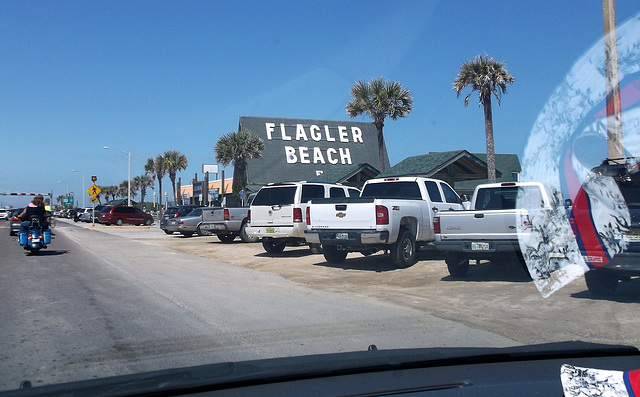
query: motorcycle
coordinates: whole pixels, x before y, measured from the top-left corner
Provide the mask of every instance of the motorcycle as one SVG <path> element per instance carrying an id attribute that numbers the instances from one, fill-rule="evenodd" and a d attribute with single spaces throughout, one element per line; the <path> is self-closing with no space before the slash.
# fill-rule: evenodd
<path id="1" fill-rule="evenodd" d="M 31 254 L 37 254 L 42 249 L 47 248 L 47 245 L 51 243 L 51 229 L 43 227 L 37 217 L 32 217 L 30 221 L 31 224 L 26 233 L 22 231 L 19 234 L 19 243 L 26 250 L 30 251 Z"/>

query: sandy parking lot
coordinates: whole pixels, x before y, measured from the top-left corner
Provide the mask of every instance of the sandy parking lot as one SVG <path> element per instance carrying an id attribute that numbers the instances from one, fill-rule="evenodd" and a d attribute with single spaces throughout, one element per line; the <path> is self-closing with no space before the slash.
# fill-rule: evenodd
<path id="1" fill-rule="evenodd" d="M 383 254 L 377 254 L 367 257 L 354 253 L 350 254 L 344 263 L 337 265 L 327 263 L 322 255 L 313 255 L 307 247 L 288 247 L 278 256 L 268 256 L 260 243 L 250 244 L 242 243 L 239 239 L 231 244 L 223 244 L 215 237 L 184 237 L 178 234 L 166 235 L 155 226 L 148 229 L 95 229 L 133 238 L 145 243 L 159 245 L 208 258 L 279 275 L 287 279 L 313 288 L 359 295 L 425 311 L 435 316 L 460 322 L 472 327 L 496 333 L 526 344 L 571 340 L 583 340 L 596 342 L 630 344 L 640 347 L 640 315 L 640 280 L 621 284 L 614 297 L 607 299 L 595 299 L 588 293 L 583 279 L 579 279 L 548 298 L 542 298 L 519 265 L 515 263 L 506 263 L 498 266 L 487 262 L 471 267 L 467 279 L 463 281 L 453 280 L 448 274 L 446 266 L 436 253 L 422 250 L 419 254 L 419 262 L 412 267 L 401 269 L 393 268 Z"/>

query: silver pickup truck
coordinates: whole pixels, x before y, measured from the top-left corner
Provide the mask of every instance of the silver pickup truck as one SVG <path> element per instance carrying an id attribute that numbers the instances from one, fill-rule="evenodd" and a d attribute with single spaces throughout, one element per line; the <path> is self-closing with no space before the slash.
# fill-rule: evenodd
<path id="1" fill-rule="evenodd" d="M 435 244 L 437 250 L 445 252 L 445 261 L 452 277 L 462 278 L 467 275 L 470 259 L 481 260 L 498 260 L 515 255 L 523 263 L 519 242 L 520 234 L 528 231 L 527 227 L 518 227 L 518 222 L 526 222 L 528 211 L 547 211 L 551 209 L 551 204 L 547 190 L 543 184 L 536 182 L 510 182 L 478 185 L 474 192 L 469 210 L 459 211 L 440 211 L 434 218 Z M 525 202 L 533 205 L 526 205 Z"/>
<path id="2" fill-rule="evenodd" d="M 243 207 L 219 207 L 203 208 L 202 215 L 202 221 L 200 228 L 205 232 L 216 234 L 220 241 L 224 243 L 232 243 L 238 235 L 243 242 L 256 242 L 260 239 L 254 237 L 250 237 L 246 232 L 246 228 L 248 224 L 248 217 L 249 207 L 256 194 L 249 195 L 247 206 Z"/>

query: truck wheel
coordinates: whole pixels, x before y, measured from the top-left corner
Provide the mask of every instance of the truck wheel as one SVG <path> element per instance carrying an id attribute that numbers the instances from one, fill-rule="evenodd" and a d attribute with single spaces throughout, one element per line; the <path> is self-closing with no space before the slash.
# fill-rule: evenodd
<path id="1" fill-rule="evenodd" d="M 405 229 L 401 231 L 399 239 L 392 245 L 391 252 L 392 260 L 394 265 L 402 268 L 411 266 L 417 262 L 416 253 L 416 247 L 414 238 L 412 234 L 409 230 Z"/>
<path id="2" fill-rule="evenodd" d="M 588 290 L 593 295 L 597 297 L 602 297 L 611 296 L 617 288 L 618 282 L 619 281 L 616 275 L 605 271 L 591 270 L 585 273 L 585 279 Z"/>
<path id="3" fill-rule="evenodd" d="M 450 275 L 454 278 L 458 279 L 466 277 L 469 269 L 469 259 L 464 255 L 456 253 L 448 253 L 445 258 L 445 262 L 447 265 Z"/>
<path id="4" fill-rule="evenodd" d="M 147 226 L 151 226 L 152 224 L 152 220 L 148 218 L 144 221 L 144 225 Z"/>
<path id="5" fill-rule="evenodd" d="M 259 237 L 250 237 L 246 232 L 247 223 L 246 219 L 242 224 L 240 228 L 240 236 L 242 241 L 246 243 L 254 243 L 259 241 Z"/>
<path id="6" fill-rule="evenodd" d="M 327 262 L 336 264 L 338 263 L 342 263 L 345 259 L 347 255 L 347 251 L 340 250 L 335 246 L 323 246 L 323 254 Z"/>
<path id="7" fill-rule="evenodd" d="M 320 244 L 313 243 L 308 245 L 310 249 L 312 254 L 320 254 L 323 252 L 322 245 Z"/>
<path id="8" fill-rule="evenodd" d="M 263 240 L 262 243 L 263 247 L 267 253 L 273 254 L 280 253 L 283 251 L 286 245 L 286 240 L 283 239 L 282 241 L 267 239 L 269 240 Z"/>
<path id="9" fill-rule="evenodd" d="M 233 242 L 236 236 L 232 234 L 218 234 L 217 236 L 219 240 L 223 243 L 229 243 Z"/>

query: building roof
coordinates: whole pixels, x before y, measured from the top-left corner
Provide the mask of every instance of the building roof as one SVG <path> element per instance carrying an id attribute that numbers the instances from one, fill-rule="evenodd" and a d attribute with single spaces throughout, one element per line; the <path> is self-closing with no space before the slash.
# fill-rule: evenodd
<path id="1" fill-rule="evenodd" d="M 471 153 L 465 150 L 456 150 L 458 151 L 432 152 L 427 154 L 409 157 L 379 175 L 379 177 L 414 175 L 436 178 L 446 181 L 457 190 L 473 190 L 478 184 L 487 182 L 486 153 Z M 518 156 L 514 154 L 495 154 L 497 181 L 513 181 L 512 173 L 520 173 L 521 168 Z"/>

